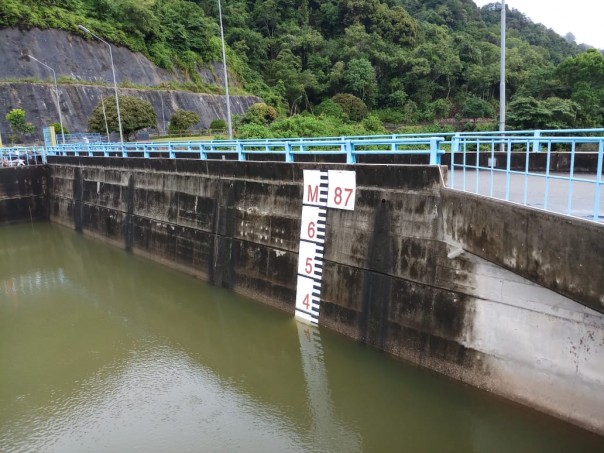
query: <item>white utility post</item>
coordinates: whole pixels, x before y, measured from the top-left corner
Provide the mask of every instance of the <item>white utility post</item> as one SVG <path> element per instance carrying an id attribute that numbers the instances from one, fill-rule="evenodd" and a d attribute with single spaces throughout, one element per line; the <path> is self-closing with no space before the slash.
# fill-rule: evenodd
<path id="1" fill-rule="evenodd" d="M 56 103 L 59 116 L 59 120 L 61 128 L 61 132 L 62 140 L 63 144 L 65 144 L 64 130 L 63 125 L 62 115 L 60 105 L 60 97 L 59 99 L 60 94 L 58 88 L 55 70 L 46 64 L 37 59 L 33 56 L 31 54 L 27 54 L 27 57 L 31 59 L 44 66 L 52 72 L 54 82 L 56 99 Z"/>
<path id="2" fill-rule="evenodd" d="M 501 30 L 500 71 L 500 115 L 499 128 L 500 132 L 505 132 L 506 124 L 506 4 L 505 0 L 502 0 L 501 5 Z"/>
<path id="3" fill-rule="evenodd" d="M 108 46 L 109 50 L 111 64 L 112 70 L 114 87 L 116 102 L 119 132 L 120 136 L 120 141 L 123 145 L 124 140 L 123 138 L 123 134 L 119 101 L 115 70 L 112 54 L 112 48 L 110 44 L 98 36 L 82 25 L 78 25 L 78 28 L 87 33 L 91 35 L 95 38 L 99 40 Z"/>
<path id="4" fill-rule="evenodd" d="M 225 85 L 225 89 L 227 109 L 228 125 L 229 135 L 229 139 L 232 140 L 233 136 L 231 114 L 230 106 L 229 87 L 227 69 L 226 55 L 225 46 L 223 25 L 222 18 L 221 6 L 221 2 L 222 1 L 218 0 L 219 15 L 222 49 L 223 62 Z"/>

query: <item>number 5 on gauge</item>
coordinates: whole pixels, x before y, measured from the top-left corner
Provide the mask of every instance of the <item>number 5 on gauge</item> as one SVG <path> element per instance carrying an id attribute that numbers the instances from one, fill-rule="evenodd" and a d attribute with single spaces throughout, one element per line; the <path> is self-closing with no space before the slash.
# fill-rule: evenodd
<path id="1" fill-rule="evenodd" d="M 299 255 L 298 274 L 309 277 L 314 278 L 315 276 L 315 267 L 316 245 L 312 243 L 301 241 L 300 244 Z"/>

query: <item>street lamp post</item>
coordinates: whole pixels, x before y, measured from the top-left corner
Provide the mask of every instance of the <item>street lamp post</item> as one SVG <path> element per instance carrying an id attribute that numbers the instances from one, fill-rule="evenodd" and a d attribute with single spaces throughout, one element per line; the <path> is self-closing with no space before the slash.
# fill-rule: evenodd
<path id="1" fill-rule="evenodd" d="M 59 92 L 57 82 L 55 70 L 46 64 L 37 59 L 33 56 L 31 54 L 27 54 L 27 57 L 31 59 L 44 66 L 52 72 L 54 82 L 56 99 L 56 103 L 59 116 L 59 119 L 61 130 L 62 141 L 64 145 L 65 143 L 64 131 L 63 124 L 62 115 L 61 111 L 60 104 Z"/>
<path id="2" fill-rule="evenodd" d="M 107 143 L 111 142 L 110 141 L 110 134 L 109 132 L 107 119 L 106 112 L 104 104 L 103 96 L 101 94 L 101 101 L 103 114 L 106 131 L 107 139 Z"/>
<path id="3" fill-rule="evenodd" d="M 501 0 L 501 30 L 500 71 L 500 115 L 499 128 L 500 132 L 505 132 L 506 124 L 506 79 L 505 81 L 506 73 L 506 4 L 505 0 Z"/>
<path id="4" fill-rule="evenodd" d="M 232 140 L 233 138 L 232 126 L 230 105 L 229 88 L 227 69 L 224 35 L 221 8 L 221 2 L 222 1 L 218 0 L 219 16 L 220 27 L 222 48 L 223 66 L 224 70 L 225 88 L 226 96 L 228 128 L 229 132 L 229 139 Z"/>
<path id="5" fill-rule="evenodd" d="M 116 102 L 119 132 L 120 136 L 120 140 L 123 145 L 123 141 L 124 143 L 121 117 L 117 85 L 116 78 L 115 69 L 113 61 L 112 53 L 112 49 L 110 44 L 98 36 L 82 25 L 78 25 L 78 28 L 87 33 L 91 35 L 102 42 L 108 46 L 109 50 L 111 64 L 112 70 L 114 87 Z"/>

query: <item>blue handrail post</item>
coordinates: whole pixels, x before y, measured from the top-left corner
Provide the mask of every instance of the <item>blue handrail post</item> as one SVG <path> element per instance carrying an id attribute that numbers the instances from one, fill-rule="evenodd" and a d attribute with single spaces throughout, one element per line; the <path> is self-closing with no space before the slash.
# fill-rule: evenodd
<path id="1" fill-rule="evenodd" d="M 45 147 L 43 148 L 42 149 L 41 155 L 42 161 L 42 163 L 46 165 L 47 163 L 47 158 L 46 147 Z"/>
<path id="2" fill-rule="evenodd" d="M 292 146 L 290 142 L 288 141 L 286 141 L 284 146 L 285 152 L 285 162 L 290 163 L 294 162 L 292 151 Z"/>
<path id="3" fill-rule="evenodd" d="M 238 160 L 241 161 L 245 161 L 246 159 L 246 157 L 243 146 L 240 142 L 237 142 L 236 144 L 236 148 L 238 156 Z"/>
<path id="4" fill-rule="evenodd" d="M 533 135 L 534 139 L 532 144 L 533 152 L 541 152 L 541 147 L 539 138 L 541 137 L 541 130 L 535 130 Z"/>
<path id="5" fill-rule="evenodd" d="M 459 152 L 460 148 L 460 144 L 461 136 L 459 132 L 455 133 L 451 140 L 451 188 L 455 188 L 455 154 Z"/>
<path id="6" fill-rule="evenodd" d="M 594 215 L 594 221 L 599 221 L 600 211 L 600 207 L 601 191 L 603 183 L 602 179 L 604 170 L 603 168 L 604 162 L 604 140 L 599 140 L 598 155 L 597 172 L 596 179 L 595 196 Z"/>
<path id="7" fill-rule="evenodd" d="M 430 140 L 430 165 L 440 165 L 440 139 L 435 137 L 431 137 Z"/>
<path id="8" fill-rule="evenodd" d="M 207 154 L 204 143 L 199 145 L 200 149 L 200 159 L 205 160 L 207 160 Z"/>
<path id="9" fill-rule="evenodd" d="M 150 154 L 149 153 L 149 148 L 146 144 L 145 146 L 144 144 L 143 151 L 144 158 L 149 158 Z"/>
<path id="10" fill-rule="evenodd" d="M 355 164 L 356 162 L 356 157 L 354 153 L 353 152 L 353 145 L 351 141 L 349 140 L 345 140 L 346 160 L 347 164 Z"/>

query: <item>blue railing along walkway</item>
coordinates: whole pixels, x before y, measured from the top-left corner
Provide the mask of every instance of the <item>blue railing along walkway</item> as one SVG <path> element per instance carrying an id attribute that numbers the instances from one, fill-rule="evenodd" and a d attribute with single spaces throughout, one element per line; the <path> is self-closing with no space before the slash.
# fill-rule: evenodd
<path id="1" fill-rule="evenodd" d="M 114 143 L 88 143 L 68 144 L 45 148 L 39 147 L 0 148 L 0 159 L 4 166 L 24 165 L 45 162 L 48 156 L 172 158 L 258 160 L 280 160 L 286 162 L 304 161 L 309 156 L 341 156 L 337 159 L 353 165 L 359 156 L 422 156 L 430 165 L 440 165 L 445 154 L 450 161 L 449 187 L 521 204 L 596 221 L 603 221 L 604 199 L 602 195 L 604 150 L 604 129 L 557 130 L 461 133 L 392 135 L 258 140 Z M 578 172 L 577 162 L 585 160 L 585 155 L 590 157 L 589 172 Z M 581 170 L 585 171 L 585 164 L 581 163 Z M 559 160 L 565 160 L 561 168 Z"/>

